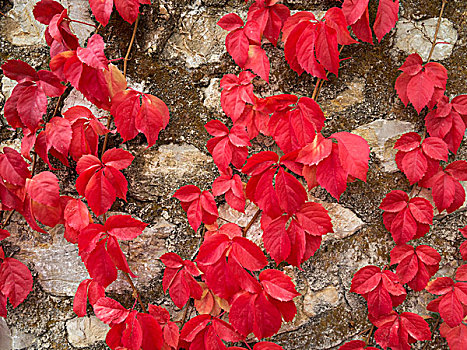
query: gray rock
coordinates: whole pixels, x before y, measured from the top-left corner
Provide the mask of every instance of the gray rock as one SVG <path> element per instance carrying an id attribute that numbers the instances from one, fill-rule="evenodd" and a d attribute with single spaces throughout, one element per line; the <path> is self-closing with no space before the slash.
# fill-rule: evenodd
<path id="1" fill-rule="evenodd" d="M 417 52 L 425 62 L 428 57 L 431 48 L 432 42 L 437 24 L 438 18 L 431 18 L 421 21 L 412 21 L 402 18 L 396 24 L 395 48 L 408 54 Z M 458 34 L 452 23 L 447 18 L 442 18 L 440 27 L 437 38 L 437 42 L 443 42 L 436 45 L 432 57 L 433 60 L 438 61 L 443 60 L 449 57 L 458 38 Z"/>
<path id="2" fill-rule="evenodd" d="M 97 317 L 93 316 L 87 317 L 88 316 L 80 318 L 74 318 L 66 322 L 66 327 L 68 336 L 68 340 L 71 345 L 75 347 L 81 348 L 88 347 L 99 341 L 104 341 L 107 333 L 110 327 L 102 322 Z"/>
<path id="3" fill-rule="evenodd" d="M 383 168 L 387 172 L 394 172 L 398 170 L 395 159 L 396 150 L 392 149 L 396 140 L 403 134 L 409 132 L 414 131 L 414 127 L 412 123 L 395 120 L 386 120 L 380 119 L 368 124 L 363 125 L 352 131 L 354 133 L 364 138 L 368 143 L 372 152 L 375 153 L 376 157 L 381 160 Z"/>
<path id="4" fill-rule="evenodd" d="M 12 341 L 10 329 L 8 327 L 4 318 L 0 318 L 0 350 L 11 350 L 12 348 Z"/>
<path id="5" fill-rule="evenodd" d="M 12 349 L 15 350 L 29 349 L 33 346 L 37 339 L 33 334 L 25 333 L 20 330 L 13 328 L 12 331 Z"/>

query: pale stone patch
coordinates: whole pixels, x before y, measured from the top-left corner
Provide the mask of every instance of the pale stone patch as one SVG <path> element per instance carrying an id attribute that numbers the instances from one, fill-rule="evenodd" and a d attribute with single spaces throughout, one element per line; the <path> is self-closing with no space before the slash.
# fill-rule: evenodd
<path id="1" fill-rule="evenodd" d="M 74 318 L 66 322 L 66 327 L 68 336 L 68 340 L 71 345 L 78 348 L 82 348 L 91 346 L 99 341 L 104 341 L 107 334 L 110 328 L 109 326 L 105 324 L 96 317 L 94 316 L 86 317 L 79 318 Z"/>
<path id="2" fill-rule="evenodd" d="M 393 147 L 398 138 L 403 134 L 414 131 L 414 125 L 410 123 L 396 120 L 386 120 L 380 119 L 367 124 L 363 125 L 352 131 L 352 133 L 356 134 L 364 138 L 368 143 L 371 150 L 382 163 L 384 171 L 389 172 L 394 172 L 399 171 L 395 162 L 395 154 L 398 152 Z"/>
<path id="3" fill-rule="evenodd" d="M 303 303 L 303 312 L 309 317 L 314 317 L 320 314 L 327 307 L 336 307 L 339 303 L 339 294 L 337 290 L 334 286 L 329 286 L 317 292 L 310 291 L 305 295 Z"/>
<path id="4" fill-rule="evenodd" d="M 412 21 L 402 18 L 396 24 L 395 48 L 408 54 L 418 53 L 425 62 L 428 58 L 437 24 L 439 18 L 431 18 L 421 21 Z M 442 42 L 436 45 L 432 56 L 432 60 L 439 61 L 448 58 L 452 53 L 453 48 L 456 43 L 458 38 L 458 34 L 452 22 L 445 18 L 442 18 L 440 27 L 437 38 L 437 42 Z"/>

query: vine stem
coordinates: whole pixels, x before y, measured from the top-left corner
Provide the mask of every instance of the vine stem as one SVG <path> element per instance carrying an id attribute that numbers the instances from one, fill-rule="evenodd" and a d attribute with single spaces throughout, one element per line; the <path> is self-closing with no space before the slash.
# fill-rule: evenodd
<path id="1" fill-rule="evenodd" d="M 147 310 L 144 304 L 136 287 L 133 282 L 131 277 L 127 272 L 123 272 L 124 275 L 131 287 L 133 291 L 133 295 L 137 300 L 144 312 L 147 313 Z"/>
<path id="2" fill-rule="evenodd" d="M 318 96 L 320 92 L 325 80 L 320 78 L 318 78 L 313 91 L 312 96 L 311 98 L 316 101 L 316 99 Z M 342 45 L 339 50 L 339 55 L 340 55 L 345 45 Z M 327 78 L 329 74 L 329 70 L 327 73 L 326 71 L 326 78 Z"/>
<path id="3" fill-rule="evenodd" d="M 186 305 L 182 316 L 181 323 L 181 327 L 182 329 L 187 319 L 188 313 L 189 308 L 190 310 L 191 304 L 191 300 L 190 298 Z"/>
<path id="4" fill-rule="evenodd" d="M 437 43 L 437 38 L 439 30 L 441 23 L 442 17 L 445 7 L 447 0 L 442 0 L 442 5 L 439 16 L 437 24 L 435 31 L 434 38 L 432 44 L 427 61 L 428 62 L 430 61 L 434 51 L 435 47 Z"/>
<path id="5" fill-rule="evenodd" d="M 2 229 L 7 226 L 8 223 L 15 211 L 16 210 L 13 210 L 9 212 L 9 213 L 1 225 L 0 229 Z"/>
<path id="6" fill-rule="evenodd" d="M 365 343 L 366 341 L 367 347 L 370 343 L 371 336 L 375 327 L 373 324 L 368 334 Z"/>
<path id="7" fill-rule="evenodd" d="M 441 319 L 441 317 L 438 317 L 437 321 L 436 322 L 432 332 L 435 332 L 437 330 L 439 323 Z M 426 349 L 428 345 L 431 341 L 430 339 L 428 342 L 427 340 L 422 349 L 422 350 L 426 350 Z"/>
<path id="8" fill-rule="evenodd" d="M 93 24 L 77 20 L 72 19 L 70 22 L 73 22 L 89 26 L 96 28 L 97 28 L 97 26 Z"/>
<path id="9" fill-rule="evenodd" d="M 253 350 L 252 349 L 246 341 L 244 341 L 245 346 L 246 345 L 249 350 Z"/>
<path id="10" fill-rule="evenodd" d="M 134 42 L 138 25 L 139 21 L 139 14 L 136 19 L 132 35 L 128 48 L 126 54 L 124 58 L 124 64 L 123 73 L 126 79 L 126 77 L 127 64 L 131 50 L 132 47 Z"/>
<path id="11" fill-rule="evenodd" d="M 247 232 L 248 232 L 251 227 L 257 220 L 261 213 L 261 209 L 258 209 L 252 218 L 248 223 L 246 227 L 244 228 L 243 233 L 243 237 L 246 237 Z"/>
<path id="12" fill-rule="evenodd" d="M 52 118 L 56 116 L 58 111 L 59 106 L 61 102 L 62 98 L 64 94 L 61 94 L 58 99 L 54 110 L 52 116 L 51 116 Z"/>

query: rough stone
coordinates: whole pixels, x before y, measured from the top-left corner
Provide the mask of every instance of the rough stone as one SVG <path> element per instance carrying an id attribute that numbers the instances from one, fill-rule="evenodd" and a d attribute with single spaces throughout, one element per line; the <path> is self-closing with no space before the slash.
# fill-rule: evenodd
<path id="1" fill-rule="evenodd" d="M 363 227 L 364 223 L 355 213 L 339 204 L 335 203 L 328 203 L 316 200 L 313 200 L 321 203 L 328 212 L 328 213 L 331 218 L 334 232 L 327 234 L 323 237 L 323 242 L 332 240 L 341 239 L 351 236 Z"/>
<path id="2" fill-rule="evenodd" d="M 403 134 L 409 132 L 414 131 L 414 127 L 412 123 L 395 120 L 386 120 L 380 119 L 368 124 L 363 125 L 352 131 L 354 133 L 364 138 L 368 143 L 371 150 L 382 163 L 383 169 L 388 172 L 394 172 L 398 170 L 395 160 L 394 161 L 396 152 L 393 147 L 397 139 Z"/>
<path id="3" fill-rule="evenodd" d="M 13 8 L 7 12 L 6 16 L 0 20 L 0 27 L 7 40 L 14 45 L 21 46 L 27 46 L 46 45 L 44 34 L 46 26 L 36 21 L 33 14 L 33 11 L 36 1 L 20 0 L 15 0 Z M 89 4 L 87 0 L 62 0 L 61 2 L 64 7 L 68 9 L 68 14 L 71 19 L 77 20 L 89 23 L 93 23 L 89 9 Z M 72 23 L 70 26 L 77 36 L 82 46 L 93 29 L 91 26 L 84 25 L 79 23 Z"/>
<path id="4" fill-rule="evenodd" d="M 181 27 L 172 36 L 168 42 L 163 56 L 168 59 L 172 59 L 176 58 L 184 61 L 187 67 L 192 68 L 196 68 L 203 64 L 210 63 L 219 62 L 221 57 L 225 52 L 224 41 L 228 32 L 216 25 L 220 17 L 218 12 L 213 12 L 209 9 L 204 7 L 196 7 L 182 14 Z"/>
<path id="5" fill-rule="evenodd" d="M 80 318 L 74 318 L 66 322 L 66 327 L 68 336 L 68 340 L 71 345 L 75 347 L 82 348 L 90 346 L 99 341 L 105 340 L 106 335 L 110 327 L 102 322 L 97 317 L 93 316 L 87 317 L 88 316 Z"/>
<path id="6" fill-rule="evenodd" d="M 342 111 L 349 107 L 361 102 L 364 100 L 364 90 L 365 84 L 364 80 L 360 79 L 356 79 L 349 83 L 347 89 L 345 90 L 334 99 L 330 100 L 326 100 L 320 104 L 325 115 L 329 115 L 333 113 L 337 113 Z"/>
<path id="7" fill-rule="evenodd" d="M 63 296 L 74 296 L 77 288 L 80 282 L 89 276 L 78 254 L 77 246 L 69 243 L 63 238 L 63 226 L 60 225 L 50 230 L 48 235 L 39 235 L 34 232 L 26 231 L 21 232 L 13 228 L 10 232 L 16 232 L 8 240 L 12 243 L 22 247 L 16 257 L 25 264 L 33 264 L 38 274 L 38 280 L 45 291 L 54 295 Z"/>
<path id="8" fill-rule="evenodd" d="M 66 111 L 70 108 L 74 106 L 82 106 L 86 107 L 91 110 L 92 113 L 97 117 L 104 117 L 106 112 L 101 109 L 99 109 L 85 98 L 82 94 L 82 93 L 75 89 L 73 89 L 70 93 L 64 100 L 62 109 L 62 113 Z"/>
<path id="9" fill-rule="evenodd" d="M 13 328 L 12 331 L 12 349 L 14 350 L 18 350 L 29 349 L 33 346 L 37 339 L 33 334 L 25 333 L 20 330 Z"/>
<path id="10" fill-rule="evenodd" d="M 7 325 L 4 318 L 0 318 L 0 350 L 11 350 L 12 348 L 12 339 L 10 330 Z"/>
<path id="11" fill-rule="evenodd" d="M 141 149 L 141 153 L 136 154 L 136 160 L 129 169 L 130 181 L 130 188 L 132 195 L 141 200 L 154 200 L 160 197 L 169 198 L 173 195 L 174 189 L 190 183 L 197 182 L 200 178 L 213 176 L 207 166 L 213 164 L 212 158 L 198 150 L 196 147 L 188 144 L 169 144 L 167 145 L 162 145 L 157 149 Z M 169 189 L 162 186 L 163 183 L 170 184 Z M 138 162 L 144 162 L 140 165 Z"/>
<path id="12" fill-rule="evenodd" d="M 220 83 L 220 79 L 218 78 L 214 78 L 210 80 L 209 86 L 205 89 L 204 94 L 204 98 L 205 96 L 204 102 L 203 102 L 206 107 L 207 108 L 213 111 L 220 113 L 222 113 L 221 102 L 221 90 L 219 85 Z"/>
<path id="13" fill-rule="evenodd" d="M 401 17 L 396 26 L 395 48 L 407 54 L 411 54 L 417 52 L 425 62 L 428 58 L 432 43 L 431 41 L 434 36 L 437 24 L 438 18 L 431 18 L 421 21 L 410 21 Z M 453 48 L 456 43 L 458 36 L 457 32 L 452 22 L 445 18 L 442 18 L 440 28 L 438 34 L 437 41 L 442 43 L 436 45 L 432 57 L 433 60 L 438 61 L 448 58 L 452 53 Z"/>
<path id="14" fill-rule="evenodd" d="M 339 303 L 339 294 L 337 289 L 333 286 L 329 286 L 321 290 L 316 292 L 310 291 L 305 295 L 303 303 L 303 310 L 305 314 L 309 317 L 314 317 L 325 311 L 328 308 L 337 306 Z"/>
<path id="15" fill-rule="evenodd" d="M 158 258 L 167 252 L 165 241 L 173 230 L 175 226 L 162 218 L 158 218 L 155 224 L 147 227 L 140 236 L 130 242 L 121 242 L 122 249 L 126 256 L 130 268 L 138 277 L 134 279 L 135 286 L 143 286 L 149 283 L 152 279 L 159 278 L 165 266 L 160 262 Z M 129 286 L 125 279 L 121 278 L 110 286 L 108 290 L 116 292 L 124 290 L 129 290 Z"/>

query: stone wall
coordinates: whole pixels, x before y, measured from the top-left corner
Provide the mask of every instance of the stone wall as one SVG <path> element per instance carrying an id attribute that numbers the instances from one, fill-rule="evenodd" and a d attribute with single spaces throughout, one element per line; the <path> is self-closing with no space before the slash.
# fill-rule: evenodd
<path id="1" fill-rule="evenodd" d="M 378 204 L 391 189 L 409 190 L 409 185 L 394 163 L 394 141 L 404 132 L 423 130 L 423 116 L 418 116 L 412 108 L 405 108 L 393 89 L 398 68 L 407 55 L 415 51 L 426 57 L 429 50 L 441 3 L 436 0 L 401 0 L 400 20 L 396 28 L 377 45 L 360 44 L 344 48 L 341 56 L 351 58 L 342 62 L 338 78 L 333 76 L 324 86 L 318 100 L 327 118 L 325 135 L 340 131 L 353 131 L 366 139 L 371 147 L 370 169 L 367 183 L 357 182 L 351 184 L 338 203 L 322 190 L 314 190 L 309 196 L 321 202 L 331 212 L 335 233 L 326 237 L 320 249 L 300 270 L 286 267 L 303 296 L 297 300 L 298 314 L 293 322 L 286 324 L 274 340 L 288 349 L 334 349 L 369 327 L 364 299 L 349 292 L 352 275 L 366 264 L 387 265 L 393 244 L 390 234 L 384 229 Z M 220 107 L 219 79 L 225 74 L 239 72 L 224 47 L 225 32 L 215 25 L 221 16 L 232 11 L 246 15 L 244 0 L 152 0 L 153 4 L 144 6 L 128 70 L 129 84 L 158 96 L 166 102 L 171 112 L 171 121 L 155 146 L 147 150 L 143 136 L 121 145 L 121 139 L 112 135 L 109 147 L 120 146 L 132 151 L 137 157 L 125 174 L 129 180 L 128 202 L 117 201 L 111 211 L 134 215 L 150 224 L 141 237 L 125 246 L 131 268 L 140 276 L 136 281 L 145 301 L 173 308 L 161 289 L 162 267 L 157 258 L 167 251 L 174 251 L 186 258 L 191 257 L 201 240 L 187 224 L 186 215 L 172 195 L 180 186 L 191 183 L 206 189 L 216 176 L 215 166 L 204 145 L 209 138 L 203 125 L 213 117 L 227 122 Z M 14 234 L 2 244 L 4 249 L 28 265 L 33 272 L 35 282 L 33 293 L 16 309 L 10 309 L 6 320 L 0 318 L 0 350 L 19 349 L 105 349 L 104 339 L 107 329 L 89 310 L 89 317 L 78 319 L 72 311 L 72 299 L 78 283 L 88 277 L 75 248 L 63 239 L 63 228 L 57 226 L 44 236 L 29 230 L 16 213 L 8 229 Z M 34 21 L 32 10 L 35 0 L 0 0 L 0 46 L 0 60 L 22 59 L 37 69 L 46 69 L 49 58 L 43 37 L 44 26 Z M 450 0 L 447 5 L 439 36 L 443 44 L 437 45 L 433 58 L 448 67 L 449 76 L 447 94 L 451 96 L 466 93 L 465 81 L 467 70 L 467 3 L 463 0 Z M 419 243 L 431 245 L 443 254 L 439 275 L 450 275 L 461 261 L 458 249 L 462 238 L 456 229 L 467 224 L 467 217 L 463 209 L 450 215 L 438 215 L 431 230 Z M 282 50 L 266 45 L 272 68 L 270 85 L 258 82 L 255 91 L 262 96 L 281 93 L 291 93 L 310 96 L 313 88 L 313 78 L 305 74 L 299 78 L 286 64 Z M 106 43 L 106 55 L 112 59 L 124 56 L 133 29 L 114 12 L 108 26 L 99 31 Z M 284 0 L 292 10 L 323 11 L 336 3 L 329 0 Z M 411 293 L 400 309 L 428 315 L 424 307 L 431 296 L 423 291 Z M 60 0 L 64 6 L 70 6 L 70 17 L 89 22 L 93 21 L 86 0 Z M 64 194 L 75 195 L 74 184 L 77 174 L 62 166 L 57 173 Z M 224 205 L 219 212 L 225 219 L 245 225 L 256 211 L 251 204 L 241 216 Z M 18 148 L 21 135 L 7 127 L 1 118 L 0 145 Z M 124 303 L 131 303 L 131 290 L 123 280 L 110 287 L 112 296 Z M 89 105 L 78 92 L 72 91 L 64 102 L 64 109 L 75 104 Z M 8 78 L 2 76 L 0 100 L 2 105 L 14 86 Z M 254 140 L 254 151 L 273 149 L 270 139 L 264 137 Z M 72 23 L 82 44 L 90 34 L 89 27 Z M 427 349 L 447 349 L 446 343 L 436 333 L 435 340 Z M 249 233 L 251 239 L 258 241 L 260 235 L 258 223 Z M 467 147 L 463 142 L 456 159 L 466 159 Z M 373 3 L 370 14 L 374 17 L 376 9 Z"/>

